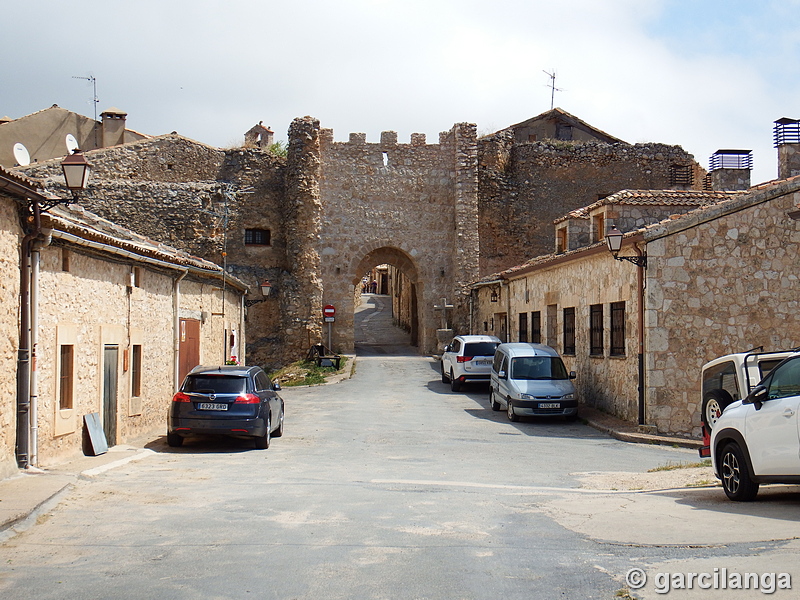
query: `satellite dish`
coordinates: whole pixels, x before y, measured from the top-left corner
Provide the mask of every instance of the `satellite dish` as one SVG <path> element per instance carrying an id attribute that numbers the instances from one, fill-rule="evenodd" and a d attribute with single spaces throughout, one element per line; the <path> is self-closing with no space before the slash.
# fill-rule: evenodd
<path id="1" fill-rule="evenodd" d="M 71 134 L 67 134 L 65 141 L 68 153 L 68 154 L 72 154 L 74 150 L 79 148 L 79 145 L 75 137 Z"/>
<path id="2" fill-rule="evenodd" d="M 13 153 L 14 157 L 19 166 L 27 166 L 31 164 L 30 155 L 26 147 L 21 143 L 15 143 L 13 149 Z"/>

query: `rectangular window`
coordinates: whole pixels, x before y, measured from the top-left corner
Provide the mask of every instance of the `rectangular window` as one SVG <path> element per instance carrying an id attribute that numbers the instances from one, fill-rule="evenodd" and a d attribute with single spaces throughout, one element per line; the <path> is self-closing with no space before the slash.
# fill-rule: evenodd
<path id="1" fill-rule="evenodd" d="M 614 356 L 621 356 L 625 355 L 625 301 L 619 302 L 611 303 L 611 325 L 610 354 Z"/>
<path id="2" fill-rule="evenodd" d="M 575 308 L 573 307 L 563 309 L 563 353 L 566 354 L 574 355 L 576 350 L 575 337 Z"/>
<path id="3" fill-rule="evenodd" d="M 605 237 L 605 214 L 597 214 L 592 217 L 593 236 L 592 242 L 596 242 L 603 241 Z"/>
<path id="4" fill-rule="evenodd" d="M 541 311 L 531 312 L 531 343 L 541 344 Z"/>
<path id="5" fill-rule="evenodd" d="M 546 326 L 547 346 L 555 347 L 557 343 L 557 335 L 558 331 L 557 320 L 557 304 L 547 305 L 546 319 L 547 318 Z"/>
<path id="6" fill-rule="evenodd" d="M 132 379 L 131 384 L 131 394 L 133 397 L 137 397 L 141 396 L 142 363 L 142 345 L 132 345 L 131 375 Z"/>
<path id="7" fill-rule="evenodd" d="M 70 272 L 70 251 L 65 248 L 61 248 L 61 270 L 64 272 Z"/>
<path id="8" fill-rule="evenodd" d="M 557 230 L 556 243 L 556 253 L 562 253 L 567 251 L 567 227 L 562 227 Z"/>
<path id="9" fill-rule="evenodd" d="M 74 370 L 74 345 L 60 345 L 60 363 L 59 386 L 59 409 L 64 410 L 73 409 L 73 392 Z"/>
<path id="10" fill-rule="evenodd" d="M 519 341 L 524 343 L 528 341 L 528 326 L 527 313 L 519 313 Z"/>
<path id="11" fill-rule="evenodd" d="M 603 305 L 601 304 L 590 305 L 590 355 L 602 355 L 604 347 L 603 344 Z"/>
<path id="12" fill-rule="evenodd" d="M 131 274 L 131 283 L 132 287 L 140 288 L 141 286 L 142 269 L 139 267 L 133 267 Z"/>
<path id="13" fill-rule="evenodd" d="M 260 229 L 245 229 L 245 245 L 256 245 L 269 246 L 271 242 L 271 234 L 270 230 Z"/>

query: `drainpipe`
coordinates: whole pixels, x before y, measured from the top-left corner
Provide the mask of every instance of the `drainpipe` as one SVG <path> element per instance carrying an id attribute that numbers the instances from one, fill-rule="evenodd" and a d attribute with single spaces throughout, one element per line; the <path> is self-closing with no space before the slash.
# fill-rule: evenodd
<path id="1" fill-rule="evenodd" d="M 506 338 L 504 341 L 508 343 L 511 341 L 510 331 L 511 325 L 511 321 L 510 317 L 511 313 L 510 283 L 508 281 L 504 281 L 502 285 L 505 290 L 506 302 Z"/>
<path id="2" fill-rule="evenodd" d="M 239 336 L 237 352 L 237 357 L 241 365 L 245 365 L 246 361 L 245 346 L 246 346 L 245 325 L 245 295 L 240 295 L 239 332 Z"/>
<path id="3" fill-rule="evenodd" d="M 174 393 L 177 393 L 181 383 L 179 379 L 180 375 L 179 351 L 180 343 L 180 320 L 179 316 L 180 298 L 180 283 L 187 275 L 189 271 L 184 270 L 179 275 L 174 282 L 173 287 L 173 304 L 174 350 L 173 362 L 174 370 Z"/>
<path id="4" fill-rule="evenodd" d="M 38 373 L 37 362 L 39 307 L 39 281 L 40 249 L 49 245 L 52 240 L 52 229 L 42 229 L 39 237 L 31 242 L 30 314 L 30 348 L 31 352 L 30 373 L 30 434 L 29 447 L 30 451 L 29 464 L 38 467 Z"/>
<path id="5" fill-rule="evenodd" d="M 30 203 L 33 213 L 33 230 L 24 236 L 21 245 L 20 292 L 20 324 L 17 369 L 16 377 L 17 381 L 17 411 L 16 454 L 18 467 L 22 469 L 28 468 L 30 464 L 30 378 L 31 374 L 30 363 L 30 314 L 31 252 L 32 244 L 41 231 L 41 212 L 37 198 L 30 198 Z"/>
<path id="6" fill-rule="evenodd" d="M 644 325 L 645 299 L 645 281 L 644 277 L 645 269 L 643 266 L 637 266 L 637 286 L 639 294 L 638 303 L 638 425 L 645 425 L 646 421 L 645 398 L 645 361 L 644 357 L 645 341 Z M 638 244 L 633 245 L 639 257 L 644 257 L 645 253 L 640 248 Z"/>

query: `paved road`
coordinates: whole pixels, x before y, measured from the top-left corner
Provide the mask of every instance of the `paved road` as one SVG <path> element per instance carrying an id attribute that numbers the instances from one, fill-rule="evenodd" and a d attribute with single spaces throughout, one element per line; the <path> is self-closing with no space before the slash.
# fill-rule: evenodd
<path id="1" fill-rule="evenodd" d="M 485 388 L 475 387 L 456 395 L 439 381 L 438 365 L 398 345 L 374 346 L 358 359 L 355 378 L 335 385 L 283 390 L 287 408 L 286 435 L 261 452 L 245 441 L 198 440 L 170 450 L 161 438 L 152 442 L 153 456 L 82 483 L 36 526 L 0 547 L 0 596 L 4 598 L 89 598 L 430 599 L 612 599 L 629 568 L 747 565 L 746 558 L 797 555 L 786 542 L 733 541 L 705 544 L 703 516 L 711 512 L 702 502 L 727 509 L 728 524 L 744 522 L 740 507 L 718 500 L 721 490 L 674 490 L 662 495 L 581 489 L 582 472 L 638 472 L 670 463 L 695 460 L 691 450 L 621 443 L 578 423 L 530 420 L 514 423 L 487 408 Z M 796 500 L 781 497 L 760 523 L 782 518 Z M 700 542 L 658 542 L 672 530 Z M 363 317 L 378 313 L 377 300 L 365 309 Z"/>

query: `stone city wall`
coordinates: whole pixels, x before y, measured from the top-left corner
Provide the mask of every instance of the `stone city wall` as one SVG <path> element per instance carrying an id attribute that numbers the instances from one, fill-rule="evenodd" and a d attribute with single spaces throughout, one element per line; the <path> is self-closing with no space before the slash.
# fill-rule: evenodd
<path id="1" fill-rule="evenodd" d="M 347 352 L 353 347 L 351 310 L 337 312 L 353 294 L 353 287 L 369 269 L 385 261 L 400 269 L 416 289 L 419 308 L 421 350 L 434 347 L 439 320 L 432 307 L 441 297 L 460 298 L 460 318 L 466 327 L 466 307 L 462 290 L 477 274 L 477 178 L 474 168 L 475 137 L 474 126 L 462 124 L 441 135 L 438 144 L 427 144 L 423 134 L 414 134 L 410 144 L 398 143 L 395 132 L 383 132 L 380 143 L 367 143 L 364 134 L 352 134 L 349 142 L 333 142 L 333 131 L 322 130 L 320 195 L 322 203 L 322 225 L 320 242 L 321 270 L 325 292 L 324 303 L 337 305 L 336 345 Z"/>
<path id="2" fill-rule="evenodd" d="M 761 346 L 768 350 L 782 350 L 800 346 L 800 325 L 797 319 L 800 242 L 800 222 L 787 217 L 787 213 L 799 209 L 800 195 L 797 182 L 782 184 L 727 203 L 696 212 L 689 218 L 669 223 L 646 235 L 648 256 L 646 329 L 648 421 L 656 425 L 659 431 L 700 435 L 700 370 L 703 364 L 716 357 Z"/>
<path id="3" fill-rule="evenodd" d="M 555 141 L 514 144 L 509 133 L 500 136 L 489 136 L 479 141 L 480 191 L 481 274 L 486 274 L 499 271 L 523 263 L 530 258 L 548 253 L 552 247 L 552 222 L 559 217 L 623 189 L 668 189 L 677 187 L 669 183 L 672 165 L 684 166 L 694 173 L 692 189 L 701 189 L 704 173 L 692 156 L 680 147 L 654 143 L 637 145 Z"/>

